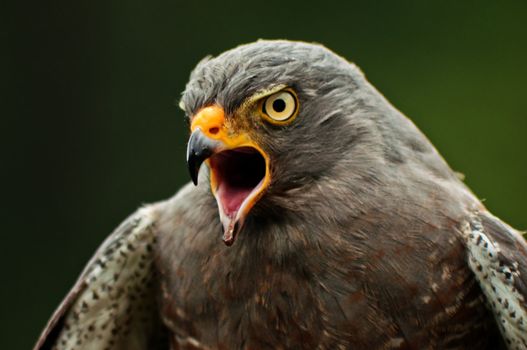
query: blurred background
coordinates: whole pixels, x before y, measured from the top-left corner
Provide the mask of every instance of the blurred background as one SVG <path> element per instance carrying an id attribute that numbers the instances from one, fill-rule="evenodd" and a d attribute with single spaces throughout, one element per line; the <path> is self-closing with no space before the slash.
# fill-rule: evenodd
<path id="1" fill-rule="evenodd" d="M 144 1 L 130 0 L 125 2 L 71 1 L 19 2 L 11 8 L 3 6 L 1 41 L 6 51 L 0 57 L 2 97 L 2 213 L 1 264 L 3 272 L 1 285 L 0 349 L 29 349 L 50 316 L 101 241 L 139 205 L 169 197 L 188 179 L 184 158 L 187 129 L 176 102 L 192 68 L 206 54 L 217 54 L 234 46 L 261 38 L 283 38 L 320 42 L 358 64 L 370 80 L 391 102 L 416 122 L 455 169 L 465 174 L 467 183 L 494 213 L 519 229 L 527 229 L 527 102 L 525 85 L 527 81 L 527 2 L 457 1 L 323 1 L 316 4 L 299 0 L 252 2 Z"/>

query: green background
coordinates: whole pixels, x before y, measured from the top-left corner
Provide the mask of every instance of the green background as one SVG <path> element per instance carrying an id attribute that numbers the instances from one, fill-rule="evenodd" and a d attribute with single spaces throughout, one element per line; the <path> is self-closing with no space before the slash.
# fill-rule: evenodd
<path id="1" fill-rule="evenodd" d="M 527 103 L 525 84 L 527 80 L 527 2 L 489 1 L 348 1 L 344 2 L 270 1 L 251 2 L 143 1 L 121 2 L 44 1 L 33 4 L 18 2 L 15 9 L 4 6 L 1 37 L 6 53 L 0 56 L 2 96 L 2 224 L 0 349 L 28 349 L 97 246 L 116 225 L 141 204 L 170 197 L 187 179 L 184 158 L 187 131 L 182 114 L 174 105 L 194 65 L 206 54 L 217 54 L 236 45 L 262 38 L 283 38 L 320 42 L 358 64 L 373 84 L 426 133 L 455 170 L 465 173 L 469 185 L 494 213 L 519 229 L 527 229 L 526 203 L 527 185 Z"/>

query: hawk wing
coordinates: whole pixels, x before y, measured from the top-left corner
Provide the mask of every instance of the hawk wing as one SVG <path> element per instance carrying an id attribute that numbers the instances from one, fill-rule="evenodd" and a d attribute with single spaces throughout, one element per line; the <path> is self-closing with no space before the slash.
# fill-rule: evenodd
<path id="1" fill-rule="evenodd" d="M 478 281 L 497 322 L 504 340 L 510 349 L 527 349 L 527 244 L 520 233 L 487 212 L 482 212 L 473 217 L 464 230 L 468 253 L 468 262 Z"/>
<path id="2" fill-rule="evenodd" d="M 122 223 L 105 241 L 87 265 L 72 289 L 55 312 L 35 345 L 34 350 L 99 349 L 127 349 L 131 350 L 167 348 L 165 331 L 161 324 L 155 294 L 157 288 L 153 260 L 153 245 L 156 239 L 154 207 L 146 207 L 139 210 Z"/>

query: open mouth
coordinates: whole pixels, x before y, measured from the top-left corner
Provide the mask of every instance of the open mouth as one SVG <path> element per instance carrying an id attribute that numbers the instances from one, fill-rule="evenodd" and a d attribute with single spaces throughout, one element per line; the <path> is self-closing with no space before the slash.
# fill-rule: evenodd
<path id="1" fill-rule="evenodd" d="M 232 130 L 231 125 L 226 123 L 225 112 L 220 105 L 216 104 L 204 107 L 193 116 L 191 124 L 191 133 L 187 146 L 187 165 L 192 182 L 197 186 L 199 171 L 204 161 L 208 165 L 210 177 L 210 189 L 215 198 L 218 205 L 219 217 L 223 230 L 223 241 L 228 247 L 233 244 L 239 232 L 243 230 L 245 220 L 253 206 L 257 203 L 271 184 L 271 173 L 270 169 L 271 159 L 268 153 L 251 137 L 252 133 L 240 129 Z"/>
<path id="2" fill-rule="evenodd" d="M 212 176 L 211 183 L 222 214 L 231 219 L 236 219 L 239 213 L 244 211 L 256 201 L 262 192 L 262 188 L 266 174 L 266 163 L 265 159 L 259 151 L 252 147 L 241 147 L 235 149 L 227 150 L 214 154 L 209 160 Z"/>

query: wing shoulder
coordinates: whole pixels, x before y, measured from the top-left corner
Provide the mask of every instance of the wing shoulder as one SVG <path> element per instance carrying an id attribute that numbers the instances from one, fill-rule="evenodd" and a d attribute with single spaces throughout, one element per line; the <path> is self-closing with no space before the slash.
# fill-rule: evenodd
<path id="1" fill-rule="evenodd" d="M 489 213 L 485 212 L 476 215 L 468 222 L 463 230 L 467 247 L 469 265 L 479 283 L 506 342 L 511 349 L 527 349 L 527 244 L 520 233 Z"/>
<path id="2" fill-rule="evenodd" d="M 155 293 L 155 273 L 153 252 L 156 239 L 156 206 L 149 206 L 141 209 L 124 221 L 104 242 L 89 262 L 73 287 L 51 318 L 37 342 L 33 350 L 58 349 L 146 349 L 157 348 L 151 344 L 163 340 L 162 328 L 158 316 Z"/>

